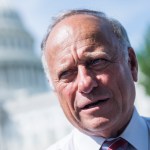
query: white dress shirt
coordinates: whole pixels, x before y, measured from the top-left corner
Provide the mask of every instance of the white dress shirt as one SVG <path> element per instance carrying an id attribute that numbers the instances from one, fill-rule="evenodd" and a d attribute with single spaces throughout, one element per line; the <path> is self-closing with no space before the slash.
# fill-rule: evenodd
<path id="1" fill-rule="evenodd" d="M 99 150 L 102 144 L 105 140 L 105 139 L 101 137 L 89 136 L 85 134 L 84 134 L 76 129 L 74 129 L 69 135 L 56 143 L 48 148 L 47 150 Z M 132 117 L 128 125 L 124 131 L 120 136 L 121 137 L 125 139 L 130 143 L 138 150 L 148 150 L 148 144 L 150 144 L 149 138 L 148 129 L 147 125 L 144 119 L 141 117 L 139 115 L 135 109 Z"/>

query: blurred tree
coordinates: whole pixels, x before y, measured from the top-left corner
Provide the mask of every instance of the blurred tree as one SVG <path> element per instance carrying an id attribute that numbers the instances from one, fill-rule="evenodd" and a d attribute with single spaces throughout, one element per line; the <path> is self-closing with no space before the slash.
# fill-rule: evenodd
<path id="1" fill-rule="evenodd" d="M 144 41 L 143 45 L 140 51 L 139 51 L 137 56 L 138 56 L 139 63 L 140 69 L 143 75 L 143 76 L 140 80 L 140 82 L 144 87 L 147 94 L 150 95 L 150 26 L 149 26 L 146 31 L 146 33 L 143 41 Z"/>

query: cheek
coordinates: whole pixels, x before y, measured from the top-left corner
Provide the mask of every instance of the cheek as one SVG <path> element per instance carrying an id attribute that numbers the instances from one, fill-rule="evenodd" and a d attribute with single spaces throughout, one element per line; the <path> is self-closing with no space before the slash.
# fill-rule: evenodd
<path id="1" fill-rule="evenodd" d="M 97 75 L 97 79 L 100 86 L 100 84 L 105 85 L 109 85 L 107 84 L 111 82 L 109 82 L 110 78 L 109 74 L 100 74 L 102 75 Z"/>
<path id="2" fill-rule="evenodd" d="M 58 87 L 56 91 L 58 95 L 59 101 L 63 109 L 65 109 L 65 111 L 71 111 L 73 114 L 74 109 L 75 97 L 76 92 L 75 87 L 71 84 L 65 84 Z"/>
<path id="3" fill-rule="evenodd" d="M 57 92 L 57 93 L 61 107 L 62 107 L 64 113 L 68 119 L 72 124 L 76 125 L 78 121 L 77 122 L 78 118 L 78 115 L 76 113 L 75 104 L 76 90 L 74 89 L 76 89 L 73 85 L 70 85 L 66 86 L 64 88 L 60 88 Z"/>
<path id="4" fill-rule="evenodd" d="M 122 98 L 122 92 L 121 87 L 122 89 L 121 84 L 123 84 L 119 81 L 122 80 L 121 77 L 119 70 L 114 68 L 112 69 L 107 69 L 103 74 L 99 75 L 97 75 L 97 79 L 99 83 L 100 88 L 101 87 L 103 87 L 107 88 L 107 89 L 112 95 L 112 96 L 114 103 L 119 103 L 116 105 L 121 105 L 122 102 L 120 101 Z"/>
<path id="5" fill-rule="evenodd" d="M 96 77 L 98 81 L 99 85 L 100 86 L 104 86 L 109 88 L 114 86 L 115 80 L 116 76 L 115 78 L 114 72 L 110 69 L 108 70 L 107 70 L 101 74 L 98 74 Z"/>
<path id="6" fill-rule="evenodd" d="M 113 84 L 113 89 L 115 97 L 115 98 L 122 107 L 123 111 L 127 111 L 129 106 L 129 108 L 133 106 L 131 103 L 134 103 L 134 82 L 133 82 L 130 70 L 128 69 L 128 65 L 127 67 L 125 63 L 124 67 L 120 66 L 119 65 L 118 69 L 115 69 L 113 74 L 112 75 L 111 79 L 113 80 L 112 86 Z M 115 73 L 116 71 L 116 75 Z"/>

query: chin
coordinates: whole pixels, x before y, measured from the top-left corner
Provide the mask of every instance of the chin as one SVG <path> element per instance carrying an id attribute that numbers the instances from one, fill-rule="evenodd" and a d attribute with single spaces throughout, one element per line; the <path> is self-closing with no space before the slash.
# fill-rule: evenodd
<path id="1" fill-rule="evenodd" d="M 104 119 L 99 119 L 94 121 L 94 123 L 92 120 L 88 122 L 86 122 L 83 124 L 79 126 L 78 127 L 78 128 L 80 131 L 85 133 L 91 136 L 98 136 L 105 137 L 109 135 L 109 129 L 113 130 L 110 128 L 111 125 L 108 119 L 106 119 L 102 118 Z"/>

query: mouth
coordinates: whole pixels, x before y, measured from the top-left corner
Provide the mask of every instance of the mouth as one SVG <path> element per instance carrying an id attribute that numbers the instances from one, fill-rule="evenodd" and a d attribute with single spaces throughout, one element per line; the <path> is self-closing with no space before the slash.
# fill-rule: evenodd
<path id="1" fill-rule="evenodd" d="M 102 105 L 103 104 L 109 100 L 109 98 L 107 98 L 105 99 L 96 101 L 95 103 L 91 103 L 84 106 L 83 109 L 87 109 L 91 108 Z"/>

